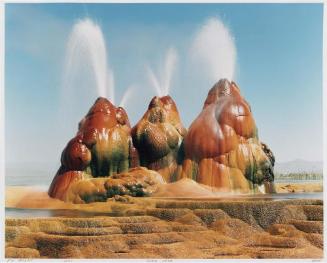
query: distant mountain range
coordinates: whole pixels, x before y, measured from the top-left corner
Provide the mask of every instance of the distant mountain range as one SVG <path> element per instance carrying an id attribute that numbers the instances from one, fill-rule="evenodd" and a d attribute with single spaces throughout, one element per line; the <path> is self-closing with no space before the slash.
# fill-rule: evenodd
<path id="1" fill-rule="evenodd" d="M 274 169 L 275 173 L 285 174 L 292 173 L 317 173 L 322 174 L 323 172 L 323 162 L 321 161 L 308 161 L 300 159 L 296 159 L 296 160 L 285 162 L 276 163 Z"/>

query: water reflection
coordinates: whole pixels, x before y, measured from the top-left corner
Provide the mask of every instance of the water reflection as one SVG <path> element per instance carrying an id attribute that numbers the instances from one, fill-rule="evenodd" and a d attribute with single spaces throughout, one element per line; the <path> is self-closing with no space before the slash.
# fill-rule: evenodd
<path id="1" fill-rule="evenodd" d="M 108 212 L 104 213 L 98 212 L 89 212 L 77 210 L 65 209 L 34 209 L 10 208 L 6 208 L 5 211 L 5 217 L 8 218 L 29 218 L 34 217 L 32 218 L 55 217 L 65 217 L 69 218 L 71 217 L 86 218 L 98 216 L 118 216 L 122 215 L 118 212 Z"/>

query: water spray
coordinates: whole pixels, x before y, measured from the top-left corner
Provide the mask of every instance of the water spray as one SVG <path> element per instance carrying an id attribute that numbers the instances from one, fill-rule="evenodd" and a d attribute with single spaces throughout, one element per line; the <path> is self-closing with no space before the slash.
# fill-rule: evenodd
<path id="1" fill-rule="evenodd" d="M 211 81 L 215 82 L 220 79 L 225 78 L 231 81 L 235 76 L 236 54 L 236 49 L 233 36 L 227 27 L 217 18 L 209 18 L 196 34 L 191 47 L 191 57 L 198 69 L 201 69 L 208 74 Z"/>
<path id="2" fill-rule="evenodd" d="M 134 89 L 135 87 L 131 85 L 131 86 L 128 87 L 125 91 L 120 102 L 119 106 L 123 108 L 125 107 L 127 102 L 131 97 L 132 93 L 133 95 Z"/>
<path id="3" fill-rule="evenodd" d="M 177 61 L 178 55 L 177 57 L 177 52 L 175 48 L 172 47 L 168 49 L 168 50 L 165 57 L 165 60 L 162 71 L 160 73 L 159 78 L 154 74 L 153 70 L 149 67 L 146 68 L 147 70 L 149 81 L 159 97 L 164 96 L 169 94 L 171 86 L 171 82 L 173 73 L 176 67 Z"/>
<path id="4" fill-rule="evenodd" d="M 68 87 L 72 85 L 72 77 L 80 72 L 76 71 L 76 66 L 84 66 L 90 68 L 94 76 L 97 95 L 105 97 L 109 96 L 109 99 L 114 103 L 114 82 L 113 73 L 107 62 L 107 51 L 103 34 L 100 26 L 88 18 L 79 20 L 74 25 L 68 40 L 64 76 L 64 85 Z"/>

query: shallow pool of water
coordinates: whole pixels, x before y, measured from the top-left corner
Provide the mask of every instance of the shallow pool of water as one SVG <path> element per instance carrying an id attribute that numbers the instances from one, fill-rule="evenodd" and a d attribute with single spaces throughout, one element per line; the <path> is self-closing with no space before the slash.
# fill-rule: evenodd
<path id="1" fill-rule="evenodd" d="M 175 200 L 173 199 L 180 200 L 205 200 L 220 201 L 218 200 L 224 201 L 233 200 L 238 201 L 236 200 L 243 201 L 241 200 L 249 201 L 254 200 L 252 201 L 265 200 L 270 200 L 270 201 L 274 200 L 278 201 L 279 200 L 302 199 L 317 199 L 322 200 L 323 198 L 323 192 L 305 192 L 303 193 L 287 193 L 265 194 L 253 194 L 251 195 L 247 194 L 241 195 L 243 194 L 232 195 L 230 194 L 217 197 L 203 198 L 189 198 L 179 197 L 177 198 L 173 197 L 165 198 L 161 197 L 155 198 L 153 199 L 166 199 Z"/>
<path id="2" fill-rule="evenodd" d="M 5 211 L 5 217 L 8 218 L 29 218 L 34 217 L 32 218 L 43 217 L 84 217 L 105 216 L 118 216 L 118 214 L 116 213 L 111 213 L 91 212 L 87 212 L 78 210 L 64 209 L 38 209 L 6 208 Z"/>

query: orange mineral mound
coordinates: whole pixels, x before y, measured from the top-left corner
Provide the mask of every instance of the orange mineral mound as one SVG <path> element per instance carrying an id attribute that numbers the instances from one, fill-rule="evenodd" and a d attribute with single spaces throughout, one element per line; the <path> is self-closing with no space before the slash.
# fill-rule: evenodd
<path id="1" fill-rule="evenodd" d="M 95 177 L 106 177 L 116 173 L 127 171 L 130 167 L 134 167 L 138 165 L 138 155 L 136 150 L 133 146 L 131 134 L 131 127 L 126 113 L 124 109 L 120 107 L 116 107 L 108 100 L 100 97 L 95 102 L 87 114 L 80 122 L 77 134 L 73 139 L 69 141 L 61 156 L 61 166 L 53 180 L 49 190 L 49 196 L 62 199 L 69 187 L 74 182 Z"/>
<path id="2" fill-rule="evenodd" d="M 260 142 L 258 136 L 257 128 L 249 105 L 241 95 L 240 90 L 234 82 L 229 82 L 225 78 L 216 83 L 209 92 L 202 111 L 196 119 L 192 123 L 184 140 L 185 154 L 185 159 L 183 165 L 183 171 L 181 176 L 191 178 L 199 183 L 219 188 L 222 191 L 231 192 L 233 191 L 248 192 L 252 191 L 265 182 L 271 185 L 274 178 L 273 172 L 274 158 L 272 153 L 267 146 Z M 273 190 L 272 186 L 269 190 Z"/>
<path id="3" fill-rule="evenodd" d="M 156 191 L 151 195 L 154 197 L 161 197 L 166 198 L 164 197 L 181 198 L 200 198 L 215 197 L 217 196 L 214 192 L 212 188 L 208 186 L 199 184 L 193 180 L 188 178 L 184 178 L 180 180 L 179 181 L 167 184 L 162 184 L 158 186 Z"/>
<path id="4" fill-rule="evenodd" d="M 183 155 L 181 144 L 186 133 L 186 130 L 182 123 L 175 103 L 170 96 L 165 96 L 160 98 L 156 96 L 152 99 L 146 112 L 139 122 L 133 127 L 132 132 L 133 142 L 139 153 L 141 165 L 158 172 L 164 177 L 167 182 L 176 181 L 179 172 L 180 174 Z"/>

